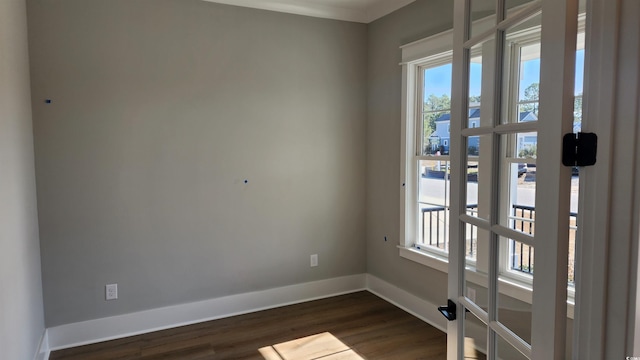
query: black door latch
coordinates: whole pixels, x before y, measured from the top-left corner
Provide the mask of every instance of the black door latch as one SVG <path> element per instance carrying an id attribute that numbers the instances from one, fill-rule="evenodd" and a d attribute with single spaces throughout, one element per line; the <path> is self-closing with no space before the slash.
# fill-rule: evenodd
<path id="1" fill-rule="evenodd" d="M 445 318 L 449 321 L 453 321 L 456 320 L 456 303 L 449 299 L 448 301 L 448 305 L 446 306 L 442 306 L 438 307 L 438 311 L 440 311 Z"/>

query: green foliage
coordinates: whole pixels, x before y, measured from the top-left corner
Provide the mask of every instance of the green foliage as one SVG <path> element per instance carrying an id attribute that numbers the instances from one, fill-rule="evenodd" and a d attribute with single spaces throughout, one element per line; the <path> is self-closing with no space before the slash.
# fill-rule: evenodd
<path id="1" fill-rule="evenodd" d="M 519 151 L 518 156 L 518 157 L 523 158 L 536 158 L 537 156 L 537 146 L 535 145 L 529 145 Z"/>
<path id="2" fill-rule="evenodd" d="M 539 83 L 533 83 L 525 89 L 524 94 L 526 100 L 538 100 L 539 98 Z"/>
<path id="3" fill-rule="evenodd" d="M 469 99 L 470 104 L 476 103 L 480 103 L 481 101 L 481 96 L 479 95 L 472 95 L 474 96 L 470 96 Z"/>
<path id="4" fill-rule="evenodd" d="M 524 99 L 522 100 L 529 101 L 539 101 L 539 83 L 533 83 L 527 87 L 524 92 Z M 524 104 L 520 106 L 520 112 L 526 112 L 530 111 L 537 115 L 538 111 L 539 104 L 537 103 L 532 103 Z"/>
<path id="5" fill-rule="evenodd" d="M 575 98 L 574 103 L 574 126 L 578 124 L 581 124 L 582 119 L 583 99 L 582 94 L 578 94 Z"/>

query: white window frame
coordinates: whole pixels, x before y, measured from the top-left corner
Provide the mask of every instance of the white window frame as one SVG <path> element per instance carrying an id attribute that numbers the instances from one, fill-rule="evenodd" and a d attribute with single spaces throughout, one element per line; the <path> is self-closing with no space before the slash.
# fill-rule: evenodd
<path id="1" fill-rule="evenodd" d="M 447 272 L 448 263 L 447 256 L 444 252 L 426 252 L 415 246 L 418 232 L 418 219 L 415 207 L 415 202 L 418 197 L 418 189 L 419 169 L 415 160 L 417 153 L 417 120 L 418 112 L 422 103 L 416 101 L 419 91 L 421 77 L 420 72 L 421 67 L 429 64 L 448 63 L 452 57 L 453 32 L 449 30 L 439 34 L 402 46 L 402 71 L 403 75 L 402 98 L 402 123 L 401 158 L 402 170 L 401 179 L 403 179 L 400 210 L 401 224 L 399 250 L 402 257 L 415 261 L 443 272 Z M 448 157 L 442 156 L 443 161 Z"/>
<path id="2" fill-rule="evenodd" d="M 418 223 L 418 210 L 416 204 L 418 197 L 420 170 L 418 164 L 418 160 L 436 160 L 434 156 L 423 156 L 417 153 L 417 119 L 421 112 L 422 102 L 419 98 L 423 79 L 421 73 L 424 67 L 435 67 L 452 61 L 453 31 L 449 30 L 424 39 L 401 46 L 402 56 L 402 104 L 401 177 L 402 181 L 401 204 L 401 226 L 399 247 L 399 255 L 404 258 L 443 272 L 448 273 L 448 253 L 438 249 L 424 247 L 417 243 L 419 234 Z M 532 303 L 532 278 L 525 274 L 521 274 L 509 269 L 508 260 L 508 251 L 503 251 L 507 258 L 503 259 L 500 264 L 500 291 L 506 295 L 528 303 Z M 486 272 L 481 269 L 484 265 L 469 261 L 473 271 L 469 272 L 468 280 L 482 286 L 487 284 Z M 568 286 L 569 298 L 568 316 L 573 319 L 575 289 Z M 521 45 L 525 45 L 531 42 L 530 34 L 525 34 L 513 40 Z M 579 22 L 579 32 L 584 33 L 585 20 L 583 15 Z M 478 27 L 489 26 L 490 19 L 482 20 Z M 449 156 L 439 156 L 438 160 L 450 161 Z"/>

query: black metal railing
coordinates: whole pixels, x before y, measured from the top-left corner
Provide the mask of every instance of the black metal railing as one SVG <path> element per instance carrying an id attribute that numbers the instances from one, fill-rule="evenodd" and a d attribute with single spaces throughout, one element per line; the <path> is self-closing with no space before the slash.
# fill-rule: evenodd
<path id="1" fill-rule="evenodd" d="M 444 251 L 448 251 L 449 231 L 448 226 L 449 220 L 449 209 L 442 206 L 434 206 L 430 207 L 421 208 L 422 218 L 421 238 L 423 244 L 440 249 Z M 475 226 L 468 224 L 466 231 L 466 247 L 467 257 L 475 258 L 477 250 L 477 230 Z M 467 213 L 471 215 L 477 213 L 477 204 L 467 205 Z"/>
<path id="2" fill-rule="evenodd" d="M 449 208 L 442 206 L 421 207 L 422 222 L 421 231 L 422 244 L 437 248 L 444 251 L 448 251 L 449 231 L 448 227 L 449 221 Z M 534 247 L 514 240 L 509 240 L 509 269 L 531 275 L 534 271 Z M 535 233 L 535 207 L 515 204 L 512 208 L 512 214 L 509 218 L 513 229 L 530 235 Z M 570 213 L 569 261 L 569 285 L 573 284 L 575 280 L 575 253 L 577 225 L 577 213 Z M 466 232 L 466 257 L 476 259 L 477 247 L 477 227 L 467 223 Z M 473 216 L 477 215 L 477 204 L 467 205 L 467 214 Z"/>
<path id="3" fill-rule="evenodd" d="M 514 240 L 510 240 L 509 248 L 510 262 L 510 269 L 516 271 L 532 275 L 534 272 L 534 247 Z M 513 229 L 533 236 L 535 229 L 535 207 L 514 204 L 512 215 L 510 218 Z M 571 212 L 570 215 L 569 251 L 569 259 L 568 280 L 569 284 L 573 284 L 575 280 L 575 255 L 576 243 L 577 221 L 577 213 Z"/>

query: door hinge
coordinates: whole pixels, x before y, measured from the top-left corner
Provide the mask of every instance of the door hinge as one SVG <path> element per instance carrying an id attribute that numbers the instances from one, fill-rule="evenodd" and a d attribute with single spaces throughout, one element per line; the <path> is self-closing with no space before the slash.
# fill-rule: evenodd
<path id="1" fill-rule="evenodd" d="M 597 135 L 594 133 L 586 133 L 580 132 L 578 133 L 569 133 L 564 135 L 563 140 L 563 148 L 562 161 L 563 165 L 572 167 L 577 166 L 590 166 L 596 164 L 597 146 Z"/>

